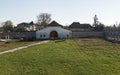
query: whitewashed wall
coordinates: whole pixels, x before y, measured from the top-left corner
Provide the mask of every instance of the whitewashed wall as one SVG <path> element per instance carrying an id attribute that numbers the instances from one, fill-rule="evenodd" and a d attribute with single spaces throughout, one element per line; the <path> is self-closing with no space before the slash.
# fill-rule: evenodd
<path id="1" fill-rule="evenodd" d="M 64 29 L 61 27 L 48 27 L 41 30 L 37 31 L 36 32 L 36 39 L 50 39 L 50 34 L 52 31 L 56 31 L 58 35 L 58 38 L 62 38 L 60 39 L 64 38 L 68 38 L 67 35 L 69 35 L 69 38 L 72 37 L 72 32 L 68 30 Z M 42 34 L 42 38 L 41 36 Z"/>

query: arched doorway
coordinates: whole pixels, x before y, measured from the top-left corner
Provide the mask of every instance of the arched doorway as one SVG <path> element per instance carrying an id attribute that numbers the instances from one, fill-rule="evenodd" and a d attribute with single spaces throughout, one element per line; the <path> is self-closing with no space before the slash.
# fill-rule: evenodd
<path id="1" fill-rule="evenodd" d="M 50 34 L 50 39 L 57 39 L 58 37 L 58 33 L 56 31 L 52 31 Z"/>

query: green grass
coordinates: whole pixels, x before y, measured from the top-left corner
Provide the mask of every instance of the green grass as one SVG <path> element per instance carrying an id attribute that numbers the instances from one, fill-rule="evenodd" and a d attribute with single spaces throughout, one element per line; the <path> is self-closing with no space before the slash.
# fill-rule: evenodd
<path id="1" fill-rule="evenodd" d="M 75 40 L 58 41 L 49 42 L 49 43 L 32 47 L 19 51 L 13 53 L 3 54 L 5 55 L 0 55 L 0 75 L 120 75 L 120 45 L 118 44 L 113 44 L 109 42 L 99 39 L 73 39 Z"/>
<path id="2" fill-rule="evenodd" d="M 38 41 L 28 41 L 24 42 L 26 41 L 13 40 L 12 41 L 6 42 L 0 42 L 0 52 L 11 49 L 18 47 L 19 47 L 31 44 L 36 42 Z"/>

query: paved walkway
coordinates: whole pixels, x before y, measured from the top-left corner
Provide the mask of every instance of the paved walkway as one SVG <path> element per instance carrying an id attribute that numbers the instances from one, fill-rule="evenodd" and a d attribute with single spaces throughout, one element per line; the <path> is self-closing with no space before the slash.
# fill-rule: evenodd
<path id="1" fill-rule="evenodd" d="M 36 43 L 25 46 L 20 47 L 8 50 L 1 52 L 0 51 L 0 55 L 7 53 L 13 52 L 27 48 L 33 46 L 42 44 L 50 42 L 47 40 L 47 41 L 43 41 Z"/>

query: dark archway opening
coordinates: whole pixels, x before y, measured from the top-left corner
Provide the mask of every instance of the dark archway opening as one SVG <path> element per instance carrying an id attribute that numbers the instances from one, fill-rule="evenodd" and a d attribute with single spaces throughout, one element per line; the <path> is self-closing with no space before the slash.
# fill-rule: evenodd
<path id="1" fill-rule="evenodd" d="M 50 34 L 50 39 L 57 39 L 58 37 L 58 33 L 56 31 L 52 31 Z"/>

